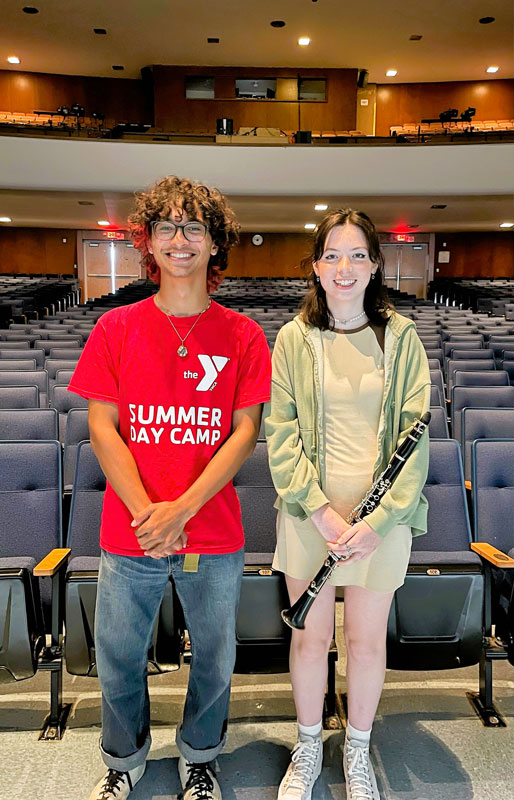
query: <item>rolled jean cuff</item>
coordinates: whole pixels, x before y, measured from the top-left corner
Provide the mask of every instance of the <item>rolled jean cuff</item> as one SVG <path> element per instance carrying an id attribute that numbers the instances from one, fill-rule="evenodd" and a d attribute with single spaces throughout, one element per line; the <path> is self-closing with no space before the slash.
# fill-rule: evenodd
<path id="1" fill-rule="evenodd" d="M 181 728 L 177 727 L 176 732 L 176 741 L 177 747 L 181 755 L 188 761 L 194 763 L 207 763 L 215 759 L 224 747 L 226 740 L 226 735 L 225 733 L 220 743 L 214 747 L 198 750 L 194 749 L 181 738 Z"/>
<path id="2" fill-rule="evenodd" d="M 102 746 L 102 740 L 100 740 L 100 749 L 103 761 L 109 769 L 114 769 L 121 772 L 127 772 L 142 765 L 146 761 L 151 745 L 151 737 L 149 734 L 144 745 L 137 751 L 126 757 L 115 757 L 105 751 Z"/>

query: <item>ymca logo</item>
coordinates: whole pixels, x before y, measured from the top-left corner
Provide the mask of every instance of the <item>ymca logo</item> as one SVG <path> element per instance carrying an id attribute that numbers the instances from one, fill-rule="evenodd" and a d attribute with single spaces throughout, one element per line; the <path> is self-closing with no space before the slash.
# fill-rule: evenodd
<path id="1" fill-rule="evenodd" d="M 216 386 L 216 379 L 227 363 L 229 358 L 221 356 L 212 356 L 199 354 L 198 357 L 204 370 L 204 375 L 197 386 L 195 387 L 197 391 L 208 391 L 212 389 Z M 184 370 L 184 378 L 189 379 L 195 379 L 199 377 L 197 372 L 193 372 L 189 370 Z"/>

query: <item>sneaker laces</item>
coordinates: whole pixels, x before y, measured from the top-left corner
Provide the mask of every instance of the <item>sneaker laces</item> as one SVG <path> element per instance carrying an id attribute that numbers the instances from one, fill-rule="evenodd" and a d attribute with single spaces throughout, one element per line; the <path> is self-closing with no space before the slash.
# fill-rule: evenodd
<path id="1" fill-rule="evenodd" d="M 291 765 L 287 779 L 287 787 L 303 792 L 311 782 L 317 764 L 322 738 L 318 738 L 314 741 L 300 741 L 295 744 L 292 751 Z"/>
<path id="2" fill-rule="evenodd" d="M 124 781 L 124 777 L 126 773 L 118 771 L 113 769 L 109 769 L 105 780 L 101 788 L 101 792 L 97 800 L 111 800 L 117 796 L 118 792 L 121 788 Z"/>
<path id="3" fill-rule="evenodd" d="M 347 771 L 351 800 L 373 800 L 373 791 L 370 778 L 369 747 L 352 746 L 347 742 L 345 755 L 347 763 Z"/>
<path id="4" fill-rule="evenodd" d="M 188 774 L 188 778 L 182 794 L 191 789 L 192 789 L 191 796 L 197 800 L 212 800 L 214 787 L 213 781 L 209 773 L 213 769 L 206 763 L 192 763 L 188 762 L 186 766 Z"/>

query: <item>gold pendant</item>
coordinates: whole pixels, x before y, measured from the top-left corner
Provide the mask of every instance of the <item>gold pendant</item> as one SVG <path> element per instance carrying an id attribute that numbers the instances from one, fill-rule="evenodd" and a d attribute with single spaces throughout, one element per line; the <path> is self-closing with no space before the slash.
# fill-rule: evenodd
<path id="1" fill-rule="evenodd" d="M 184 357 L 188 355 L 188 351 L 185 345 L 181 344 L 178 348 L 177 350 L 177 354 L 181 357 Z"/>

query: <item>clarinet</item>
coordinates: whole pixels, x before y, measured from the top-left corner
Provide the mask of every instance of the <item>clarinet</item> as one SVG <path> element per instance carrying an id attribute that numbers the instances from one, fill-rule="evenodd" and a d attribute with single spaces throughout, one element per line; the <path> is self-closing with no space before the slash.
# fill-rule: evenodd
<path id="1" fill-rule="evenodd" d="M 393 454 L 387 466 L 373 484 L 359 504 L 351 511 L 346 520 L 350 524 L 360 521 L 378 507 L 384 494 L 389 490 L 428 426 L 431 416 L 430 412 L 426 412 L 421 418 L 416 420 L 413 426 L 402 443 Z M 304 622 L 309 610 L 320 591 L 337 566 L 340 560 L 344 560 L 348 557 L 329 550 L 325 561 L 307 589 L 289 609 L 284 609 L 281 613 L 282 618 L 286 624 L 295 629 L 304 629 Z"/>

